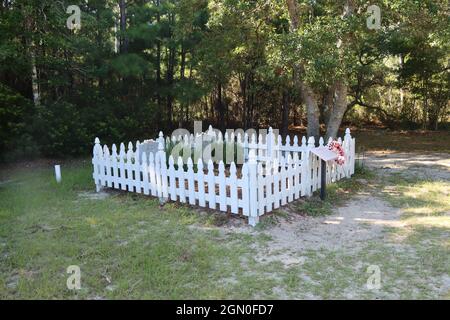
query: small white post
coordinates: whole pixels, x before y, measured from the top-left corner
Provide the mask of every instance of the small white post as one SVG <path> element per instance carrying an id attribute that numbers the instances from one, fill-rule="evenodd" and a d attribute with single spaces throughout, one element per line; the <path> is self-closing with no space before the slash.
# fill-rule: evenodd
<path id="1" fill-rule="evenodd" d="M 96 188 L 96 192 L 100 192 L 101 188 L 102 188 L 101 183 L 101 170 L 104 170 L 101 166 L 101 161 L 103 157 L 102 149 L 100 145 L 100 141 L 98 137 L 96 137 L 94 143 L 93 153 L 93 157 L 92 162 L 94 169 L 93 177 L 95 182 Z"/>
<path id="2" fill-rule="evenodd" d="M 55 175 L 57 183 L 60 183 L 61 181 L 61 170 L 60 165 L 55 165 Z"/>

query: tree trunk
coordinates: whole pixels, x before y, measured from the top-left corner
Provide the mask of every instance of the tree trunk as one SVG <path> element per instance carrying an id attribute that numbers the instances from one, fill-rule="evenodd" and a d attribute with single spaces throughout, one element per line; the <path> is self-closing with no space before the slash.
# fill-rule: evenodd
<path id="1" fill-rule="evenodd" d="M 317 100 L 314 92 L 310 86 L 300 79 L 296 81 L 299 83 L 301 95 L 303 101 L 306 106 L 308 123 L 307 132 L 307 136 L 314 136 L 317 142 L 319 138 L 320 132 L 320 111 L 318 107 Z M 292 32 L 296 32 L 299 26 L 299 21 L 300 19 L 297 1 L 295 0 L 286 0 L 287 5 L 290 18 L 291 28 Z M 294 67 L 295 78 L 298 78 L 304 68 L 301 64 Z"/>
<path id="2" fill-rule="evenodd" d="M 335 89 L 335 85 L 333 85 L 333 86 L 329 88 L 325 96 L 323 104 L 323 116 L 324 116 L 323 120 L 325 124 L 326 125 L 327 125 L 330 119 L 333 108 L 334 103 Z"/>
<path id="3" fill-rule="evenodd" d="M 334 91 L 335 97 L 334 105 L 331 111 L 327 125 L 326 139 L 333 138 L 337 138 L 339 128 L 342 122 L 345 113 L 347 109 L 347 97 L 348 87 L 346 81 L 347 79 L 344 77 L 336 82 L 333 89 L 332 87 L 329 91 Z M 347 0 L 344 9 L 342 17 L 344 19 L 346 19 L 353 15 L 355 7 L 353 6 L 355 5 L 353 0 Z M 340 56 L 343 52 L 342 46 L 346 44 L 343 42 L 340 47 Z"/>
<path id="4" fill-rule="evenodd" d="M 347 92 L 348 88 L 344 80 L 336 82 L 336 100 L 328 122 L 327 127 L 326 139 L 328 140 L 329 137 L 336 138 L 338 133 L 339 128 L 343 118 L 345 112 L 347 108 Z"/>
<path id="5" fill-rule="evenodd" d="M 187 53 L 185 48 L 183 44 L 181 48 L 180 59 L 180 79 L 183 81 L 185 79 L 186 61 L 186 55 Z M 189 121 L 189 103 L 183 100 L 181 107 L 182 113 L 184 109 L 185 115 L 185 120 L 184 118 L 185 125 L 187 125 Z M 184 91 L 185 90 L 185 86 L 183 86 Z"/>
<path id="6" fill-rule="evenodd" d="M 312 89 L 307 85 L 304 82 L 300 81 L 300 88 L 302 99 L 306 106 L 307 116 L 307 137 L 315 136 L 314 137 L 317 143 L 320 135 L 320 124 L 319 120 L 320 116 L 320 112 L 315 95 Z"/>
<path id="7" fill-rule="evenodd" d="M 122 34 L 121 37 L 121 53 L 127 53 L 128 51 L 128 39 L 124 34 L 126 31 L 126 24 L 127 20 L 126 13 L 126 4 L 125 0 L 119 0 L 120 18 L 120 29 Z"/>
<path id="8" fill-rule="evenodd" d="M 157 47 L 157 54 L 156 52 L 157 60 L 156 78 L 157 88 L 157 93 L 156 100 L 157 98 L 158 111 L 162 112 L 162 105 L 160 92 L 161 88 L 161 42 L 159 39 L 156 41 Z M 158 26 L 159 26 L 160 22 L 160 14 L 159 12 L 160 0 L 157 0 L 156 3 L 157 8 L 158 6 L 158 10 L 156 18 Z"/>
<path id="9" fill-rule="evenodd" d="M 223 104 L 222 99 L 222 84 L 219 82 L 217 85 L 217 92 L 216 109 L 218 113 L 219 130 L 220 129 L 223 133 L 225 130 L 225 121 Z"/>
<path id="10" fill-rule="evenodd" d="M 174 78 L 174 74 L 175 54 L 175 48 L 170 48 L 168 53 L 167 70 L 166 77 L 167 81 L 167 85 L 169 89 L 166 97 L 167 99 L 168 124 L 170 129 L 172 127 L 173 115 L 173 97 L 171 92 Z"/>
<path id="11" fill-rule="evenodd" d="M 36 107 L 40 105 L 40 93 L 38 79 L 38 74 L 36 64 L 35 51 L 34 43 L 32 43 L 30 53 L 31 59 L 32 73 L 31 71 L 32 86 L 33 100 L 34 104 Z"/>
<path id="12" fill-rule="evenodd" d="M 282 96 L 282 112 L 281 131 L 281 136 L 282 136 L 284 140 L 288 134 L 289 111 L 289 100 L 288 93 L 284 90 Z"/>

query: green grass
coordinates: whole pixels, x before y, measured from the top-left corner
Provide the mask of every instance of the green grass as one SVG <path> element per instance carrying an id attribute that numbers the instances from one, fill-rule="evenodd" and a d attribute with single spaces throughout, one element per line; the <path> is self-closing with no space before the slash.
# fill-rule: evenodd
<path id="1" fill-rule="evenodd" d="M 327 192 L 325 200 L 320 200 L 320 190 L 315 192 L 312 197 L 303 199 L 294 205 L 297 211 L 302 214 L 315 217 L 328 215 L 332 213 L 333 208 L 342 205 L 356 193 L 362 190 L 365 186 L 365 182 L 374 179 L 374 173 L 365 167 L 356 164 L 355 169 L 355 173 L 350 179 L 345 178 L 333 184 L 327 185 L 326 193 Z"/>
<path id="2" fill-rule="evenodd" d="M 382 192 L 383 196 L 394 206 L 402 209 L 402 221 L 405 226 L 402 230 L 396 231 L 409 239 L 411 243 L 418 245 L 424 241 L 432 243 L 442 243 L 442 239 L 447 239 L 444 243 L 450 258 L 450 216 L 450 182 L 441 180 L 422 180 L 414 178 L 402 176 L 401 174 L 396 174 L 388 178 L 384 185 Z"/>
<path id="3" fill-rule="evenodd" d="M 394 205 L 404 210 L 403 220 L 407 228 L 386 228 L 386 238 L 381 241 L 370 241 L 357 249 L 348 250 L 344 248 L 336 250 L 319 249 L 296 252 L 291 255 L 306 257 L 302 265 L 284 265 L 282 259 L 273 259 L 281 250 L 264 253 L 264 249 L 270 249 L 273 241 L 270 230 L 283 219 L 290 220 L 290 215 L 282 209 L 261 219 L 261 224 L 252 232 L 238 232 L 223 226 L 229 219 L 226 215 L 209 212 L 204 214 L 187 206 L 170 203 L 161 208 L 157 199 L 132 193 L 108 192 L 109 196 L 102 200 L 92 200 L 84 195 L 94 193 L 91 168 L 87 162 L 62 166 L 63 182 L 56 185 L 52 169 L 27 169 L 11 173 L 7 183 L 0 184 L 0 299 L 91 299 L 100 298 L 177 299 L 344 298 L 353 296 L 357 298 L 436 298 L 435 279 L 449 273 L 450 241 L 448 182 L 410 180 L 395 176 L 375 187 Z M 317 196 L 306 201 L 303 209 L 308 214 L 316 216 L 330 213 L 332 208 L 348 200 L 357 190 L 364 191 L 367 184 L 376 184 L 373 173 L 363 168 L 358 168 L 355 176 L 330 186 L 328 200 L 323 204 L 317 203 Z M 383 291 L 369 291 L 364 289 L 367 278 L 366 267 L 372 264 L 380 265 L 382 273 Z M 81 269 L 81 290 L 73 291 L 66 288 L 68 265 L 78 265 Z M 258 252 L 270 260 L 255 259 Z M 404 237 L 404 242 L 397 244 L 396 236 Z"/>
<path id="4" fill-rule="evenodd" d="M 14 181 L 0 187 L 0 228 L 1 262 L 0 298 L 137 298 L 166 299 L 248 297 L 251 292 L 243 292 L 234 282 L 223 284 L 224 279 L 245 275 L 247 266 L 242 264 L 240 257 L 250 253 L 250 245 L 255 239 L 243 236 L 226 237 L 216 229 L 207 227 L 218 223 L 212 215 L 199 215 L 188 207 L 169 204 L 161 209 L 157 200 L 129 193 L 116 193 L 103 200 L 93 200 L 80 197 L 80 193 L 94 190 L 89 166 L 63 167 L 63 182 L 59 185 L 55 183 L 51 169 L 18 173 L 13 177 Z M 71 291 L 66 288 L 66 268 L 70 265 L 78 265 L 81 269 L 82 291 Z M 252 288 L 257 292 L 265 289 L 265 279 L 258 279 L 258 288 Z M 255 241 L 266 241 L 263 237 Z"/>
<path id="5" fill-rule="evenodd" d="M 386 150 L 410 153 L 411 152 L 421 152 L 425 153 L 432 152 L 443 152 L 450 153 L 450 145 L 448 142 L 450 138 L 450 130 L 434 131 L 424 131 L 420 130 L 408 131 L 369 129 L 357 129 L 352 131 L 352 136 L 356 137 L 356 142 L 359 149 L 367 151 L 386 151 Z"/>

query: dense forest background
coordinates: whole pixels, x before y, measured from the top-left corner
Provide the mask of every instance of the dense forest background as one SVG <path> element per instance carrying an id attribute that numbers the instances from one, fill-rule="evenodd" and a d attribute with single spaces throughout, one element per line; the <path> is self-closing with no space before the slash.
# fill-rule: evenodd
<path id="1" fill-rule="evenodd" d="M 373 125 L 410 129 L 448 130 L 450 87 L 450 29 L 448 0 L 415 0 L 343 1 L 311 0 L 88 0 L 81 1 L 30 0 L 0 0 L 0 158 L 4 161 L 26 156 L 62 156 L 89 154 L 96 135 L 106 143 L 154 137 L 158 130 L 167 132 L 178 127 L 192 128 L 194 120 L 202 120 L 219 128 L 257 128 L 271 126 L 279 128 L 286 135 L 290 126 L 307 128 L 309 134 L 335 136 L 342 121 L 360 126 Z M 68 5 L 78 5 L 81 10 L 81 28 L 71 30 L 65 25 L 70 13 L 66 12 Z M 372 16 L 366 9 L 375 3 L 381 10 L 381 28 L 369 28 L 367 21 Z"/>

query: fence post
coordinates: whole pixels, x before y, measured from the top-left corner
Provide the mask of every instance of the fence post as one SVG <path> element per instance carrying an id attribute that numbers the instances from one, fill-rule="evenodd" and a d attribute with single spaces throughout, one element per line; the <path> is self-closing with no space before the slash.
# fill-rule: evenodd
<path id="1" fill-rule="evenodd" d="M 347 141 L 348 139 L 348 145 L 349 163 L 349 176 L 351 176 L 355 171 L 355 156 L 356 158 L 355 151 L 355 138 L 352 138 L 351 133 L 349 128 L 347 128 L 346 131 L 344 139 L 344 141 Z"/>
<path id="2" fill-rule="evenodd" d="M 118 160 L 117 147 L 114 143 L 112 146 L 112 156 L 111 160 L 113 172 L 113 176 L 114 188 L 118 189 L 119 187 L 118 167 Z"/>
<path id="3" fill-rule="evenodd" d="M 160 166 L 161 184 L 161 191 L 159 200 L 161 204 L 165 203 L 168 197 L 168 193 L 167 186 L 168 188 L 167 175 L 167 166 L 166 162 L 165 143 L 164 137 L 162 132 L 160 130 L 159 134 L 158 143 L 158 155 L 160 162 L 159 161 Z"/>
<path id="4" fill-rule="evenodd" d="M 254 148 L 249 151 L 249 183 L 248 185 L 249 189 L 250 201 L 249 224 L 254 227 L 259 222 L 258 209 L 258 200 L 257 198 L 258 194 L 257 165 L 255 152 Z"/>
<path id="5" fill-rule="evenodd" d="M 266 138 L 266 147 L 267 145 L 266 154 L 266 163 L 272 161 L 273 159 L 273 152 L 274 138 L 273 131 L 272 127 L 269 127 L 268 134 Z"/>
<path id="6" fill-rule="evenodd" d="M 307 190 L 306 195 L 311 196 L 312 192 L 316 190 L 315 184 L 317 183 L 316 174 L 316 165 L 315 156 L 311 154 L 310 150 L 314 148 L 315 148 L 315 140 L 314 136 L 312 136 L 308 138 L 308 142 L 306 154 L 307 164 L 308 162 L 307 169 Z"/>
<path id="7" fill-rule="evenodd" d="M 125 163 L 126 159 L 125 146 L 123 142 L 120 144 L 119 159 L 119 164 L 120 180 L 121 190 L 126 190 L 126 165 Z"/>
<path id="8" fill-rule="evenodd" d="M 172 201 L 176 201 L 177 200 L 176 183 L 176 174 L 174 166 L 174 159 L 172 155 L 170 155 L 169 160 L 169 166 L 168 170 L 169 180 L 169 190 L 170 198 Z"/>
<path id="9" fill-rule="evenodd" d="M 142 153 L 141 164 L 141 169 L 143 180 L 142 182 L 143 192 L 145 195 L 149 195 L 150 193 L 150 185 L 149 181 L 148 164 L 147 153 L 145 152 Z"/>
<path id="10" fill-rule="evenodd" d="M 100 179 L 100 163 L 101 159 L 102 151 L 100 144 L 100 141 L 98 137 L 96 137 L 94 142 L 93 155 L 92 163 L 94 168 L 93 177 L 96 187 L 96 192 L 100 192 L 102 187 Z"/>
<path id="11" fill-rule="evenodd" d="M 352 145 L 353 143 L 351 135 L 350 130 L 348 127 L 345 132 L 344 141 L 344 150 L 346 155 L 345 172 L 346 176 L 349 178 L 354 171 L 354 163 L 353 158 L 354 160 L 354 154 L 352 154 Z"/>
<path id="12" fill-rule="evenodd" d="M 249 138 L 247 133 L 245 131 L 243 138 L 244 138 L 243 143 L 243 150 L 244 156 L 243 160 L 244 164 L 248 159 L 249 151 Z"/>

